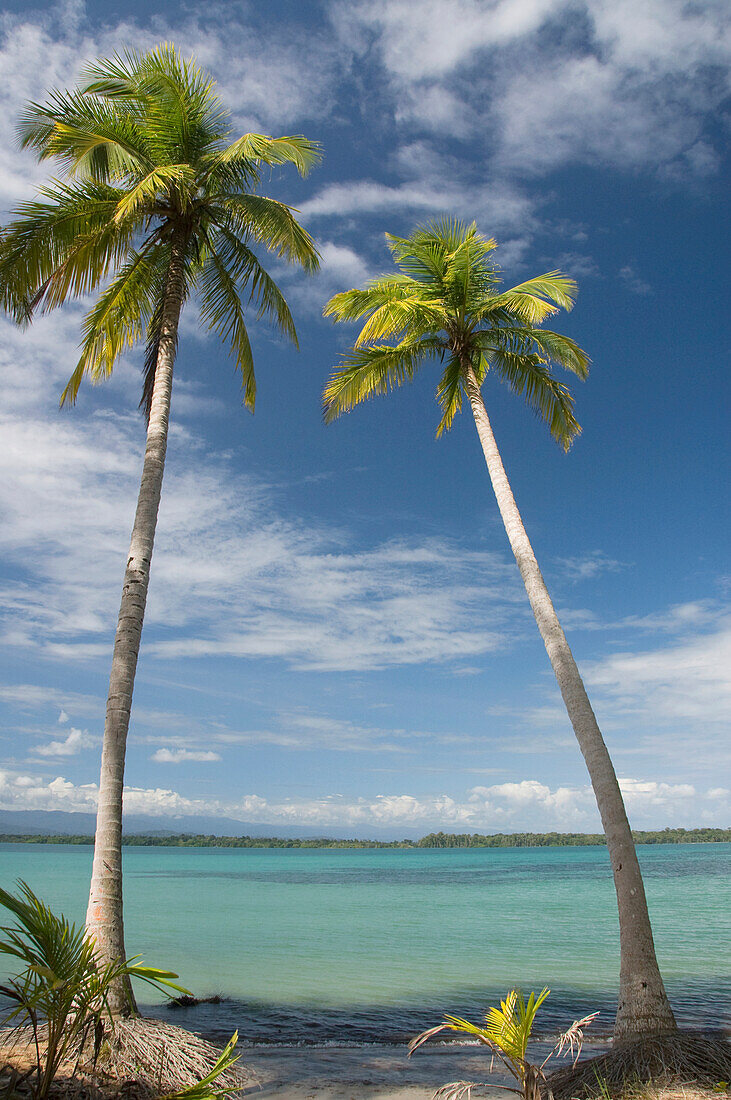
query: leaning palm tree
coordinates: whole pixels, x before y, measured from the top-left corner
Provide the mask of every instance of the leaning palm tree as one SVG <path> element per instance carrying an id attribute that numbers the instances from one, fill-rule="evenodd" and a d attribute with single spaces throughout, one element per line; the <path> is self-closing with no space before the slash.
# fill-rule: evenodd
<path id="1" fill-rule="evenodd" d="M 640 868 L 615 772 L 576 664 L 560 624 L 513 497 L 480 392 L 489 372 L 510 386 L 548 425 L 553 436 L 566 450 L 579 430 L 568 389 L 548 369 L 553 361 L 583 379 L 587 375 L 589 358 L 571 339 L 539 326 L 548 315 L 573 305 L 576 283 L 555 270 L 502 292 L 491 255 L 497 243 L 480 235 L 475 227 L 444 219 L 416 229 L 407 239 L 386 235 L 400 273 L 375 278 L 364 287 L 333 296 L 324 311 L 342 322 L 367 319 L 354 346 L 330 378 L 324 392 L 325 418 L 328 423 L 366 399 L 409 381 L 427 360 L 439 359 L 444 365 L 436 395 L 442 413 L 436 436 L 449 429 L 465 395 L 470 404 L 501 516 L 571 721 L 588 768 L 602 820 L 614 874 L 619 911 L 621 957 L 619 997 L 615 1031 L 616 1038 L 673 1031 L 675 1023 L 658 968 Z"/>
<path id="2" fill-rule="evenodd" d="M 304 175 L 319 158 L 318 146 L 301 136 L 275 138 L 248 133 L 230 142 L 230 120 L 210 78 L 168 44 L 144 54 L 129 52 L 90 65 L 75 91 L 53 93 L 45 104 L 29 104 L 20 126 L 22 145 L 35 151 L 39 160 L 56 159 L 67 172 L 42 189 L 38 201 L 25 203 L 0 238 L 0 293 L 4 307 L 21 323 L 74 297 L 100 291 L 84 320 L 82 354 L 60 401 L 73 403 L 85 375 L 96 381 L 108 377 L 122 352 L 144 338 L 146 345 L 142 402 L 147 418 L 146 450 L 114 646 L 105 725 L 94 858 L 87 925 L 104 960 L 124 960 L 121 861 L 121 821 L 125 750 L 165 459 L 172 383 L 181 309 L 192 293 L 196 293 L 202 322 L 225 342 L 241 374 L 244 404 L 253 412 L 256 390 L 245 306 L 252 304 L 255 317 L 269 317 L 279 331 L 296 344 L 295 327 L 286 301 L 253 250 L 259 245 L 312 271 L 319 259 L 313 242 L 285 204 L 256 193 L 263 167 L 292 164 Z M 117 990 L 114 1007 L 118 1012 L 133 1003 L 130 987 Z"/>

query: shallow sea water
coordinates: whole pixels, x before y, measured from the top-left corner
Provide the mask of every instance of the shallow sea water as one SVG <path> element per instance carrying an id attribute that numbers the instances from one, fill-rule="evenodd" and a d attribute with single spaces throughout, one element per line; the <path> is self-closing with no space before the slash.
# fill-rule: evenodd
<path id="1" fill-rule="evenodd" d="M 552 989 L 539 1030 L 550 1036 L 586 1012 L 601 1011 L 596 1037 L 612 1031 L 618 964 L 618 928 L 611 872 L 605 848 L 412 850 L 388 849 L 282 849 L 124 848 L 126 942 L 129 953 L 180 973 L 183 984 L 200 996 L 221 993 L 224 1003 L 187 1009 L 154 1008 L 169 1019 L 221 1038 L 237 1027 L 245 1043 L 343 1045 L 399 1042 L 440 1020 L 444 1011 L 476 1018 L 511 987 Z M 708 1024 L 709 1010 L 721 1025 L 731 1017 L 731 844 L 643 846 L 639 848 L 661 969 L 680 1023 L 689 1026 Z M 46 900 L 76 921 L 83 920 L 91 863 L 90 847 L 4 844 L 0 846 L 0 881 L 6 888 L 21 876 Z"/>

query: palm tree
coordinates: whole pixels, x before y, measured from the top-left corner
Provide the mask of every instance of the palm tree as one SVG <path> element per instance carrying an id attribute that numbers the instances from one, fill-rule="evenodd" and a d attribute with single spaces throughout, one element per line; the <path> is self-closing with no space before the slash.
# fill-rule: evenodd
<path id="1" fill-rule="evenodd" d="M 253 412 L 256 389 L 245 305 L 251 302 L 256 318 L 266 316 L 296 345 L 295 327 L 285 299 L 252 250 L 259 245 L 309 270 L 318 268 L 317 248 L 286 205 L 257 193 L 263 166 L 294 164 L 303 176 L 319 158 L 319 147 L 301 136 L 275 138 L 248 133 L 230 142 L 230 119 L 209 76 L 167 44 L 144 54 L 129 52 L 90 65 L 76 90 L 52 93 L 45 104 L 29 104 L 20 126 L 22 145 L 35 151 L 39 160 L 56 159 L 67 169 L 63 180 L 53 179 L 36 200 L 22 205 L 0 241 L 0 292 L 3 304 L 21 324 L 73 297 L 100 291 L 84 320 L 82 354 L 60 401 L 74 403 L 84 375 L 95 381 L 108 377 L 122 352 L 144 338 L 146 345 L 142 405 L 147 417 L 147 436 L 141 484 L 126 568 L 112 662 L 102 756 L 96 836 L 87 924 L 105 961 L 125 959 L 122 913 L 121 826 L 125 749 L 164 467 L 173 373 L 181 311 L 187 298 L 195 291 L 203 323 L 226 343 L 242 378 L 244 404 Z M 117 991 L 113 1006 L 117 1012 L 134 1006 L 130 988 Z"/>
<path id="2" fill-rule="evenodd" d="M 449 429 L 465 395 L 469 401 L 501 516 L 571 721 L 588 768 L 606 836 L 618 900 L 621 956 L 619 998 L 614 1037 L 621 1038 L 672 1031 L 676 1027 L 657 964 L 643 883 L 628 820 L 614 769 L 577 667 L 554 608 L 512 494 L 480 391 L 490 371 L 507 384 L 547 423 L 553 436 L 566 450 L 579 430 L 569 391 L 548 369 L 553 361 L 583 379 L 587 376 L 589 358 L 571 339 L 538 326 L 559 307 L 572 307 L 577 285 L 556 270 L 501 292 L 491 254 L 497 243 L 480 235 L 475 227 L 444 219 L 416 229 L 407 239 L 386 235 L 400 273 L 375 278 L 364 287 L 333 296 L 324 311 L 342 322 L 367 319 L 354 346 L 329 379 L 324 392 L 325 420 L 330 422 L 365 399 L 412 380 L 418 368 L 432 358 L 444 363 L 436 394 L 442 415 L 436 436 Z"/>

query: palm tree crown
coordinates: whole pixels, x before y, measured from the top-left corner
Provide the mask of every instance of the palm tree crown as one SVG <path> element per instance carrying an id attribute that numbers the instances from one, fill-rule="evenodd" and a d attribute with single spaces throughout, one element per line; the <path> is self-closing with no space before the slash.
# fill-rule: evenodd
<path id="1" fill-rule="evenodd" d="M 555 379 L 548 368 L 551 360 L 585 379 L 590 359 L 570 338 L 537 326 L 559 307 L 572 308 L 577 285 L 557 270 L 500 292 L 498 270 L 490 257 L 497 243 L 479 234 L 476 226 L 445 219 L 418 228 L 407 238 L 385 235 L 400 272 L 371 280 L 363 290 L 354 289 L 333 296 L 324 312 L 344 322 L 368 318 L 355 344 L 330 379 L 324 392 L 325 416 L 328 423 L 363 400 L 412 380 L 417 369 L 427 360 L 437 358 L 445 363 L 436 394 L 442 413 L 437 435 L 448 429 L 462 404 L 468 366 L 472 368 L 480 386 L 491 369 L 517 393 L 548 423 L 552 434 L 566 449 L 580 429 L 573 412 L 573 400 L 567 388 Z M 390 346 L 379 342 L 384 339 L 396 339 Z"/>
<path id="2" fill-rule="evenodd" d="M 149 413 L 162 320 L 162 305 L 169 288 L 172 255 L 177 251 L 183 267 L 183 297 L 197 290 L 202 322 L 226 341 L 242 377 L 245 404 L 253 410 L 256 392 L 251 348 L 244 318 L 244 300 L 253 301 L 259 316 L 265 314 L 296 344 L 294 321 L 280 291 L 258 260 L 251 246 L 260 245 L 311 270 L 319 263 L 314 243 L 285 204 L 255 193 L 264 167 L 292 163 L 303 175 L 319 158 L 319 146 L 301 136 L 275 138 L 249 133 L 230 143 L 230 120 L 210 78 L 168 44 L 144 54 L 128 52 L 88 66 L 79 89 L 52 93 L 45 104 L 29 104 L 19 126 L 22 146 L 35 150 L 39 160 L 56 159 L 67 169 L 65 180 L 53 179 L 35 201 L 24 203 L 4 234 L 0 256 L 0 303 L 21 322 L 28 322 L 36 311 L 52 309 L 72 296 L 84 296 L 104 287 L 84 320 L 82 354 L 61 400 L 74 402 L 84 374 L 96 381 L 108 376 L 121 353 L 144 337 L 147 349 L 143 404 Z"/>

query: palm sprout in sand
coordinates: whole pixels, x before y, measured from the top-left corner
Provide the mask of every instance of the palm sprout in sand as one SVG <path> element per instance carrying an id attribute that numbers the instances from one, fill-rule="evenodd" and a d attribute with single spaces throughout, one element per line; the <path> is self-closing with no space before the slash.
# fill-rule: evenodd
<path id="1" fill-rule="evenodd" d="M 482 386 L 490 375 L 504 382 L 546 422 L 554 438 L 567 450 L 579 430 L 569 390 L 550 372 L 554 362 L 583 380 L 588 375 L 588 357 L 571 339 L 542 327 L 542 322 L 560 307 L 571 309 L 576 291 L 575 282 L 555 270 L 503 291 L 491 255 L 497 243 L 480 235 L 475 227 L 444 219 L 416 229 L 407 239 L 386 235 L 399 272 L 376 278 L 364 287 L 333 296 L 324 313 L 345 322 L 367 319 L 356 342 L 327 383 L 324 394 L 326 421 L 332 421 L 364 400 L 412 380 L 420 368 L 434 359 L 443 365 L 436 394 L 442 413 L 437 435 L 449 429 L 465 398 L 469 401 L 501 516 L 571 721 L 588 768 L 605 831 L 618 899 L 621 955 L 619 999 L 614 1036 L 621 1038 L 674 1031 L 675 1023 L 658 968 L 640 868 L 615 772 L 577 667 L 555 611 L 512 494 L 482 397 Z"/>
<path id="2" fill-rule="evenodd" d="M 121 867 L 121 819 L 125 748 L 164 467 L 173 373 L 181 311 L 188 297 L 196 292 L 203 324 L 225 342 L 241 375 L 245 405 L 253 411 L 256 389 L 247 325 L 249 306 L 256 318 L 265 316 L 296 345 L 295 328 L 287 303 L 255 253 L 258 245 L 309 270 L 317 268 L 317 250 L 287 205 L 256 193 L 264 167 L 292 164 L 304 175 L 319 158 L 318 146 L 300 136 L 275 138 L 249 133 L 231 142 L 230 120 L 211 79 L 170 45 L 164 45 L 145 54 L 130 52 L 90 65 L 76 90 L 51 93 L 46 103 L 29 105 L 20 124 L 22 144 L 43 160 L 56 160 L 66 172 L 42 189 L 39 198 L 20 207 L 0 242 L 0 290 L 3 305 L 22 323 L 73 298 L 99 292 L 84 320 L 81 357 L 60 400 L 73 403 L 85 375 L 96 381 L 106 378 L 125 349 L 144 339 L 146 348 L 142 404 L 147 416 L 147 443 L 115 641 L 105 724 L 94 861 L 87 924 L 104 959 L 124 960 Z M 133 1003 L 128 981 L 113 1000 L 117 1012 Z"/>

